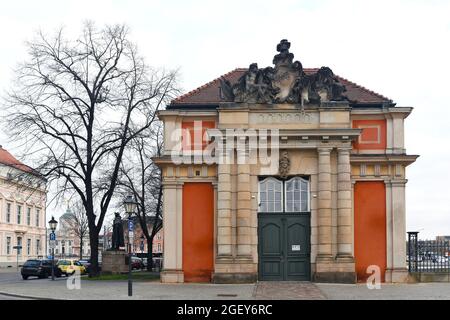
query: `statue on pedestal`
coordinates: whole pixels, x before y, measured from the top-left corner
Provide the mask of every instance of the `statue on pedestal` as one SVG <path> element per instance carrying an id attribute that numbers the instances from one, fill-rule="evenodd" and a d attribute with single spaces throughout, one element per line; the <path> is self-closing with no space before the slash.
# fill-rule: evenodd
<path id="1" fill-rule="evenodd" d="M 113 227 L 112 244 L 111 250 L 121 250 L 119 249 L 125 247 L 124 237 L 122 219 L 119 213 L 117 212 L 116 211 L 115 216 L 113 223 Z"/>

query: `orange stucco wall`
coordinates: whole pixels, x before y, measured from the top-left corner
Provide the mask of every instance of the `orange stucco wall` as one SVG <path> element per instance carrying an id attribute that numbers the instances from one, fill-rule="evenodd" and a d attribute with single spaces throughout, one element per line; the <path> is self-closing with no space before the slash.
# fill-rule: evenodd
<path id="1" fill-rule="evenodd" d="M 182 231 L 183 237 L 182 241 L 184 278 L 185 282 L 210 282 L 213 268 L 214 206 L 214 198 L 213 187 L 211 183 L 186 183 L 183 185 L 182 220 Z"/>
<path id="2" fill-rule="evenodd" d="M 363 130 L 359 138 L 353 143 L 354 149 L 367 150 L 382 150 L 386 149 L 387 145 L 387 139 L 386 120 L 353 120 L 353 128 L 359 128 Z"/>
<path id="3" fill-rule="evenodd" d="M 386 194 L 384 181 L 371 181 L 369 182 L 356 182 L 354 190 L 354 234 L 355 238 L 354 242 L 356 270 L 358 281 L 365 281 L 370 274 L 366 273 L 367 267 L 371 265 L 379 265 L 381 272 L 381 279 L 384 283 L 384 278 L 386 266 Z"/>

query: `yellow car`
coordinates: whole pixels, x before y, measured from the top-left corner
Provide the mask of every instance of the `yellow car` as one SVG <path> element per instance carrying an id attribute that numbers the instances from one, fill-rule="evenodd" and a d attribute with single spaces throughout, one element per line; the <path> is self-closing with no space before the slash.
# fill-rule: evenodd
<path id="1" fill-rule="evenodd" d="M 86 273 L 86 269 L 81 263 L 76 260 L 59 260 L 57 264 L 57 266 L 61 271 L 61 273 L 67 276 L 72 275 L 77 271 L 79 271 L 81 275 Z"/>

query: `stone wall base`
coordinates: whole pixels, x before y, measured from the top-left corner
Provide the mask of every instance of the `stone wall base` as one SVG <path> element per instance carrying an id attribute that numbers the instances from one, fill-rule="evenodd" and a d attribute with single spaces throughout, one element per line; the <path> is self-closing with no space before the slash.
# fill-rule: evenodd
<path id="1" fill-rule="evenodd" d="M 257 282 L 258 277 L 257 273 L 213 273 L 212 278 L 212 283 L 223 284 L 244 283 L 253 283 Z"/>
<path id="2" fill-rule="evenodd" d="M 184 281 L 184 274 L 182 270 L 163 270 L 160 274 L 160 278 L 162 283 L 183 283 Z"/>
<path id="3" fill-rule="evenodd" d="M 425 273 L 411 273 L 408 278 L 408 282 L 410 283 L 425 282 L 450 282 L 450 273 L 446 272 L 427 272 Z"/>

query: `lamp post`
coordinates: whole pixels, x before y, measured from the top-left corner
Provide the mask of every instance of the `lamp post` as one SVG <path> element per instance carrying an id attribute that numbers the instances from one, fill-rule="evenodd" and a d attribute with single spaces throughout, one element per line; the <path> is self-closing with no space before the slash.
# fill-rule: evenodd
<path id="1" fill-rule="evenodd" d="M 132 195 L 128 195 L 124 201 L 123 204 L 125 208 L 125 212 L 128 214 L 128 296 L 132 296 L 132 260 L 131 262 L 132 254 L 132 244 L 134 236 L 133 233 L 134 227 L 132 219 L 132 215 L 134 214 L 136 210 L 137 204 L 134 200 Z"/>
<path id="2" fill-rule="evenodd" d="M 48 222 L 51 230 L 52 231 L 50 235 L 50 240 L 52 252 L 52 268 L 51 272 L 52 274 L 52 278 L 53 282 L 55 280 L 54 267 L 54 249 L 56 237 L 55 232 L 58 222 L 55 220 L 53 216 L 52 215 L 52 219 Z"/>

